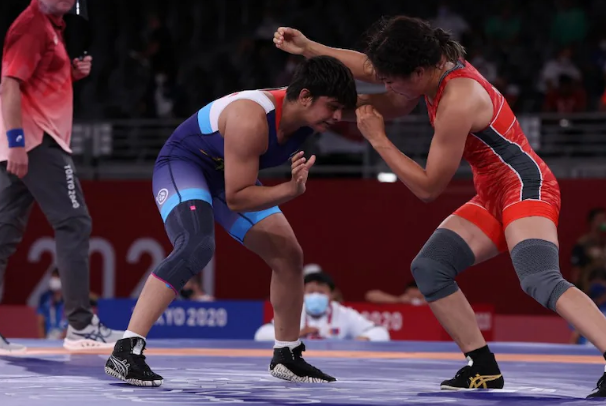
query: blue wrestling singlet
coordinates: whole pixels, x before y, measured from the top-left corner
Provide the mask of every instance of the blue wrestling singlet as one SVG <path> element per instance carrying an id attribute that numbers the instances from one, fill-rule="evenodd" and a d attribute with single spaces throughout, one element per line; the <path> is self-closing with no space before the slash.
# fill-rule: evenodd
<path id="1" fill-rule="evenodd" d="M 275 99 L 275 103 L 261 90 L 244 91 L 223 97 L 210 103 L 186 120 L 174 131 L 161 150 L 155 164 L 153 172 L 153 191 L 158 209 L 164 222 L 172 210 L 179 204 L 191 200 L 202 200 L 208 202 L 213 208 L 215 219 L 231 236 L 242 242 L 250 227 L 272 214 L 280 212 L 279 208 L 275 207 L 260 211 L 243 213 L 230 211 L 226 203 L 224 173 L 224 140 L 218 129 L 219 116 L 226 106 L 235 100 L 244 99 L 255 101 L 265 109 L 269 128 L 267 151 L 259 157 L 259 169 L 277 166 L 287 162 L 309 135 L 313 134 L 313 129 L 306 127 L 301 128 L 282 145 L 278 143 L 277 136 L 282 105 L 287 89 L 270 91 Z"/>

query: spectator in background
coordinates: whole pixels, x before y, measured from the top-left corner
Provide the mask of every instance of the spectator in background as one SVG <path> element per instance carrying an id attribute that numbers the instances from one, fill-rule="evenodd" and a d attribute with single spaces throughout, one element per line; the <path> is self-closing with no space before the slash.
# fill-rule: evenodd
<path id="1" fill-rule="evenodd" d="M 275 15 L 274 7 L 266 7 L 264 11 L 262 20 L 255 30 L 255 39 L 265 41 L 272 39 L 275 31 L 280 25 Z"/>
<path id="2" fill-rule="evenodd" d="M 568 47 L 561 49 L 555 58 L 546 62 L 542 70 L 539 83 L 539 89 L 543 94 L 547 94 L 551 90 L 557 86 L 559 78 L 563 75 L 566 75 L 570 77 L 576 82 L 580 82 L 582 79 L 582 73 L 572 60 L 572 49 Z"/>
<path id="3" fill-rule="evenodd" d="M 214 297 L 207 294 L 204 290 L 201 282 L 199 277 L 192 277 L 184 286 L 180 293 L 181 299 L 186 300 L 202 302 L 214 301 Z"/>
<path id="4" fill-rule="evenodd" d="M 39 337 L 43 339 L 64 339 L 68 324 L 64 311 L 64 304 L 61 286 L 61 281 L 58 270 L 54 269 L 49 280 L 49 289 L 41 295 L 37 311 L 39 323 Z"/>
<path id="5" fill-rule="evenodd" d="M 470 32 L 470 27 L 466 20 L 459 14 L 453 11 L 448 1 L 443 0 L 439 2 L 436 17 L 431 21 L 431 25 L 435 28 L 441 28 L 450 33 L 453 39 L 460 42 L 464 35 Z"/>
<path id="6" fill-rule="evenodd" d="M 576 6 L 572 0 L 560 0 L 558 3 L 557 11 L 552 22 L 551 31 L 551 39 L 558 45 L 563 46 L 567 46 L 584 40 L 588 31 L 588 27 L 587 18 L 585 12 L 582 8 Z"/>
<path id="7" fill-rule="evenodd" d="M 501 93 L 505 98 L 507 102 L 514 112 L 518 111 L 520 95 L 521 91 L 520 86 L 510 80 L 504 76 L 498 76 L 495 81 L 494 85 Z"/>
<path id="8" fill-rule="evenodd" d="M 606 87 L 600 98 L 599 106 L 599 110 L 603 112 L 605 112 L 606 110 Z"/>
<path id="9" fill-rule="evenodd" d="M 406 285 L 404 293 L 398 296 L 390 294 L 380 290 L 371 290 L 366 293 L 365 298 L 368 302 L 380 304 L 396 303 L 416 305 L 422 305 L 426 304 L 426 300 L 419 290 L 415 281 L 413 281 Z"/>
<path id="10" fill-rule="evenodd" d="M 390 341 L 389 331 L 381 326 L 377 326 L 353 309 L 343 306 L 330 298 L 335 289 L 335 285 L 331 277 L 323 272 L 312 272 L 305 275 L 304 286 L 304 306 L 301 317 L 301 325 L 300 338 L 315 339 L 330 339 L 343 340 L 352 339 L 366 341 Z M 273 341 L 275 336 L 274 322 L 260 326 L 255 335 L 255 341 Z"/>
<path id="11" fill-rule="evenodd" d="M 588 277 L 587 294 L 595 303 L 602 312 L 602 313 L 606 315 L 606 267 L 602 266 L 599 266 L 592 269 L 588 272 Z M 587 338 L 581 336 L 579 332 L 575 330 L 573 326 L 570 326 L 572 332 L 570 342 L 572 344 L 588 344 Z"/>
<path id="12" fill-rule="evenodd" d="M 303 271 L 303 275 L 305 276 L 309 274 L 314 273 L 324 272 L 322 268 L 317 264 L 312 263 L 304 266 Z M 335 286 L 333 290 L 332 291 L 331 300 L 335 301 L 336 302 L 341 303 L 345 300 L 344 299 L 342 292 Z"/>
<path id="13" fill-rule="evenodd" d="M 522 22 L 520 16 L 516 13 L 513 12 L 511 3 L 508 1 L 503 3 L 499 14 L 490 17 L 486 20 L 485 29 L 486 38 L 490 40 L 496 45 L 508 45 L 517 42 L 521 29 Z"/>
<path id="14" fill-rule="evenodd" d="M 585 90 L 568 75 L 561 75 L 559 81 L 559 86 L 556 88 L 549 91 L 546 96 L 543 110 L 546 112 L 552 112 L 564 114 L 582 112 L 586 111 L 587 107 L 587 96 Z"/>
<path id="15" fill-rule="evenodd" d="M 487 59 L 484 55 L 481 50 L 477 48 L 470 52 L 470 55 L 468 59 L 473 66 L 484 76 L 484 78 L 494 85 L 498 77 L 497 65 L 493 62 Z"/>
<path id="16" fill-rule="evenodd" d="M 142 33 L 142 37 L 144 45 L 141 51 L 132 53 L 132 56 L 151 68 L 153 76 L 159 72 L 164 72 L 170 77 L 175 77 L 177 68 L 173 41 L 169 30 L 163 23 L 158 14 L 153 12 L 147 15 L 147 27 Z"/>
<path id="17" fill-rule="evenodd" d="M 588 294 L 589 281 L 590 273 L 592 269 L 606 266 L 606 208 L 600 207 L 589 211 L 587 218 L 588 232 L 579 238 L 572 251 L 571 260 L 572 267 L 571 280 L 578 288 Z"/>
<path id="18" fill-rule="evenodd" d="M 283 70 L 277 77 L 275 83 L 275 87 L 282 87 L 286 86 L 290 83 L 293 76 L 296 68 L 301 61 L 301 57 L 298 55 L 289 54 Z"/>

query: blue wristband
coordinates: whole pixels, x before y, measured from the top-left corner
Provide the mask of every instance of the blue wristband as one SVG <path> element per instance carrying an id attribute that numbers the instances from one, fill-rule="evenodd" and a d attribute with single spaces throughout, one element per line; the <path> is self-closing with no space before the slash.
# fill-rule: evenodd
<path id="1" fill-rule="evenodd" d="M 9 148 L 20 147 L 25 147 L 25 141 L 23 129 L 18 128 L 20 129 L 14 129 L 7 131 L 6 136 L 7 134 Z"/>

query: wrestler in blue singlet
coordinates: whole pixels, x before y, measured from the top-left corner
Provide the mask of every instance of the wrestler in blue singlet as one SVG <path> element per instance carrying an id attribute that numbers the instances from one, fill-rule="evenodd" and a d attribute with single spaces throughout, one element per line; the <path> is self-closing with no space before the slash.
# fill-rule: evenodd
<path id="1" fill-rule="evenodd" d="M 153 176 L 153 191 L 158 208 L 165 222 L 171 210 L 180 203 L 190 200 L 203 200 L 212 205 L 215 219 L 231 236 L 241 242 L 249 229 L 258 222 L 272 214 L 280 212 L 280 208 L 276 207 L 256 212 L 239 213 L 231 211 L 226 205 L 224 173 L 224 140 L 218 129 L 219 114 L 233 101 L 244 99 L 255 101 L 265 109 L 268 125 L 268 147 L 265 153 L 259 157 L 259 169 L 279 166 L 287 161 L 314 130 L 309 127 L 303 127 L 296 131 L 283 146 L 279 144 L 277 138 L 282 106 L 286 93 L 286 89 L 269 91 L 275 99 L 275 103 L 261 90 L 244 91 L 226 96 L 211 102 L 181 124 L 168 139 L 160 152 L 154 167 Z"/>

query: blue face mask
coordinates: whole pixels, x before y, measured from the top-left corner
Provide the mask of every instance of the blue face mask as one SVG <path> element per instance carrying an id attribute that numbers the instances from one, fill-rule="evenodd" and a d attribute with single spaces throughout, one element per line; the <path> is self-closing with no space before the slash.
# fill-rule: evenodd
<path id="1" fill-rule="evenodd" d="M 319 293 L 311 293 L 304 296 L 305 309 L 308 314 L 312 316 L 319 316 L 326 313 L 329 303 L 329 298 L 327 295 Z"/>

